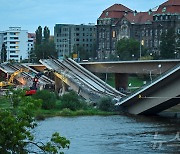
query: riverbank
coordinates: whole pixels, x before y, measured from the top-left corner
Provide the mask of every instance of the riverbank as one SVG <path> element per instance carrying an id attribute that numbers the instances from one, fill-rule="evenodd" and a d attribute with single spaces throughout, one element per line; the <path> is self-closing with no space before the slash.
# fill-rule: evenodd
<path id="1" fill-rule="evenodd" d="M 67 108 L 66 108 L 62 110 L 61 110 L 56 109 L 48 110 L 41 109 L 37 111 L 36 116 L 37 120 L 42 120 L 49 117 L 54 117 L 58 116 L 67 117 L 82 116 L 92 116 L 96 115 L 103 116 L 118 115 L 119 115 L 119 112 L 109 112 L 103 111 L 96 109 L 90 109 L 82 110 L 84 109 L 73 111 Z"/>

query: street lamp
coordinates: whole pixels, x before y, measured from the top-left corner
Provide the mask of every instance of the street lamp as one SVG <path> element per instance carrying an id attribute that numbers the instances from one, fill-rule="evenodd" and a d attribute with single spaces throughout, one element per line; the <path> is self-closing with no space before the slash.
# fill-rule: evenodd
<path id="1" fill-rule="evenodd" d="M 176 56 L 177 52 L 175 50 L 174 55 L 175 53 L 175 58 L 176 60 Z"/>
<path id="2" fill-rule="evenodd" d="M 159 63 L 158 67 L 160 70 L 160 76 L 161 74 L 161 69 L 162 65 L 160 64 Z"/>
<path id="3" fill-rule="evenodd" d="M 151 83 L 152 83 L 152 72 L 158 70 L 156 69 L 151 70 L 143 69 L 143 71 L 145 71 L 149 72 L 149 75 Z"/>
<path id="4" fill-rule="evenodd" d="M 134 54 L 132 54 L 132 60 L 134 60 Z"/>
<path id="5" fill-rule="evenodd" d="M 108 75 L 107 74 L 109 69 L 115 66 L 109 66 L 111 67 L 107 67 L 106 70 L 105 82 L 105 86 L 104 93 L 106 93 L 107 83 Z"/>

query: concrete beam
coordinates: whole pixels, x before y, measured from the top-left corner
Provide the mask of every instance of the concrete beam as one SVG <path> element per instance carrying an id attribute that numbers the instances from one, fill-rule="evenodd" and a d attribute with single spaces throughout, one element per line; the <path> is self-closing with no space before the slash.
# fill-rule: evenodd
<path id="1" fill-rule="evenodd" d="M 160 74 L 172 68 L 178 64 L 180 63 L 180 60 L 143 60 L 139 61 L 126 61 L 108 62 L 93 62 L 79 63 L 88 70 L 95 73 L 126 73 L 143 74 L 149 74 L 150 72 L 153 74 Z M 108 69 L 109 68 L 111 69 Z"/>
<path id="2" fill-rule="evenodd" d="M 137 98 L 138 96 L 134 99 L 133 99 L 128 103 L 126 107 L 129 113 L 134 114 L 156 114 L 162 111 L 180 103 L 180 97 L 179 99 L 180 93 L 180 77 L 179 79 L 180 73 L 180 69 L 178 72 L 170 77 L 166 78 L 160 83 L 155 85 L 148 90 L 143 93 L 142 93 L 140 98 Z"/>

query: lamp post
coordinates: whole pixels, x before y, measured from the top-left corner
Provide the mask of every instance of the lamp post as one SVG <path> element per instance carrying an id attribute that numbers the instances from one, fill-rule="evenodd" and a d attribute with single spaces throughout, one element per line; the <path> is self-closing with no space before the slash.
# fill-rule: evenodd
<path id="1" fill-rule="evenodd" d="M 159 63 L 158 67 L 160 70 L 160 76 L 161 74 L 161 69 L 162 65 L 160 64 Z"/>
<path id="2" fill-rule="evenodd" d="M 63 60 L 65 57 L 65 44 L 66 40 L 63 41 L 64 45 L 63 43 L 64 46 L 63 47 Z"/>
<path id="3" fill-rule="evenodd" d="M 106 70 L 105 82 L 105 86 L 104 93 L 106 93 L 106 91 L 107 85 L 106 87 L 107 83 L 108 75 L 107 74 L 109 69 L 115 66 L 109 66 L 111 67 L 107 67 Z"/>
<path id="4" fill-rule="evenodd" d="M 176 60 L 176 56 L 177 52 L 176 51 L 174 52 L 175 58 Z"/>
<path id="5" fill-rule="evenodd" d="M 158 69 L 149 70 L 145 69 L 142 70 L 145 71 L 149 72 L 149 75 L 151 83 L 152 83 L 152 72 Z"/>
<path id="6" fill-rule="evenodd" d="M 134 54 L 132 54 L 132 60 L 134 60 Z"/>

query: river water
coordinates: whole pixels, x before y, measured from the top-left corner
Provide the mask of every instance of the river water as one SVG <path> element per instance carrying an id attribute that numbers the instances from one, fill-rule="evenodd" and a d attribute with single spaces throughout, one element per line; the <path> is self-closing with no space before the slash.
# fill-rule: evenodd
<path id="1" fill-rule="evenodd" d="M 64 136 L 71 141 L 70 149 L 64 150 L 65 154 L 136 154 L 157 153 L 164 154 L 168 153 L 171 154 L 175 153 L 180 153 L 180 123 L 179 119 L 173 119 L 162 117 L 155 117 L 133 116 L 118 115 L 116 116 L 94 116 L 72 117 L 59 117 L 49 118 L 43 121 L 39 121 L 34 133 L 36 138 L 36 141 L 40 141 L 44 142 L 49 140 L 53 132 L 59 132 L 63 136 Z"/>

